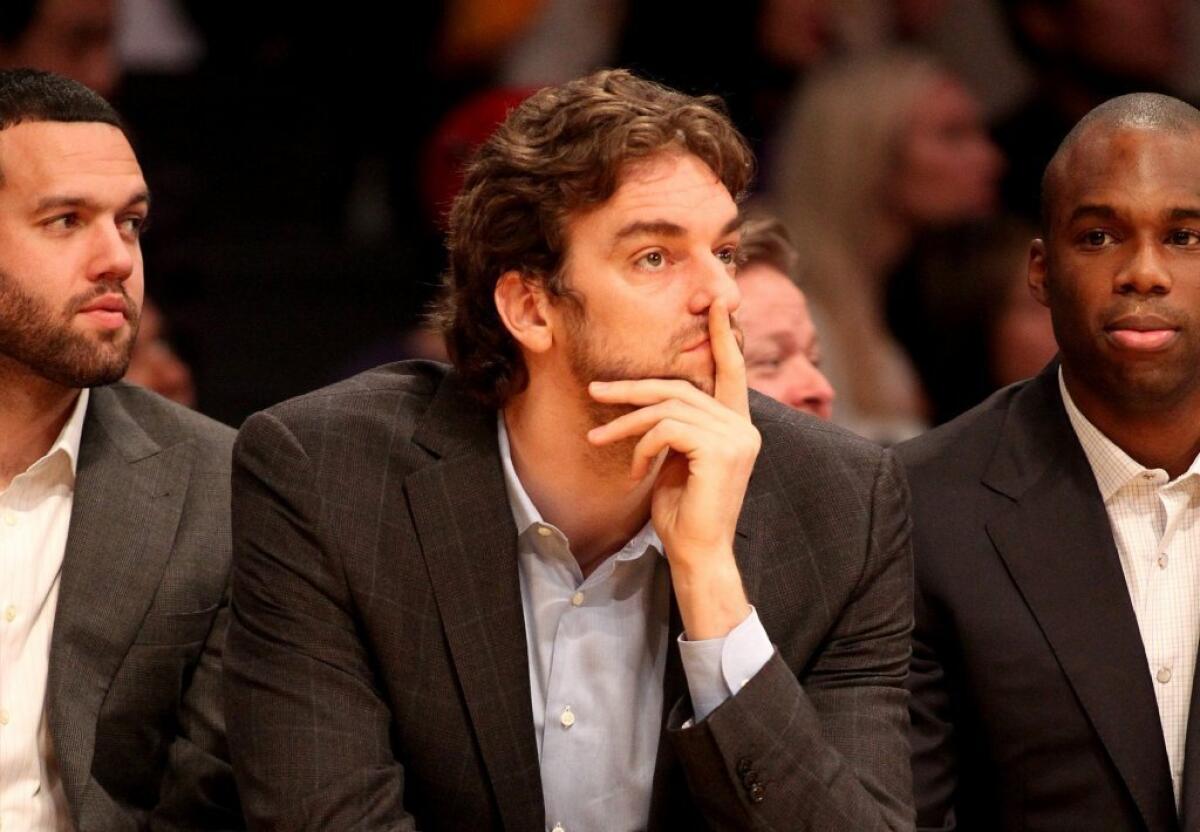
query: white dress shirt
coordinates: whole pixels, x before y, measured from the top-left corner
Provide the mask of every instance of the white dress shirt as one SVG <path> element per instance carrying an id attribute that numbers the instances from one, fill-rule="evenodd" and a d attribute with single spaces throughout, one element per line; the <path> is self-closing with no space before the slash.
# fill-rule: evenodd
<path id="1" fill-rule="evenodd" d="M 1073 402 L 1059 371 L 1059 386 L 1068 415 L 1092 468 L 1108 514 L 1127 587 L 1137 619 L 1156 696 L 1178 810 L 1180 804 L 1188 717 L 1200 629 L 1200 510 L 1200 457 L 1193 461 L 1188 470 L 1173 481 L 1163 469 L 1147 469 L 1132 458 L 1091 424 Z"/>
<path id="2" fill-rule="evenodd" d="M 663 711 L 663 678 L 668 645 L 669 573 L 661 541 L 649 522 L 618 552 L 604 561 L 585 579 L 563 532 L 543 519 L 516 476 L 503 415 L 499 415 L 498 440 L 508 497 L 518 534 L 518 562 L 526 631 L 533 716 L 549 832 L 624 832 L 646 828 Z M 725 638 L 693 642 L 680 637 L 679 645 L 696 721 L 702 720 L 758 672 L 773 654 L 773 647 L 753 608 L 747 618 Z"/>
<path id="3" fill-rule="evenodd" d="M 71 415 L 48 452 L 17 477 L 0 494 L 0 829 L 39 832 L 72 829 L 51 743 L 46 718 L 45 699 L 51 639 L 58 598 L 61 571 L 73 501 L 76 468 L 89 391 L 84 388 L 79 395 Z"/>

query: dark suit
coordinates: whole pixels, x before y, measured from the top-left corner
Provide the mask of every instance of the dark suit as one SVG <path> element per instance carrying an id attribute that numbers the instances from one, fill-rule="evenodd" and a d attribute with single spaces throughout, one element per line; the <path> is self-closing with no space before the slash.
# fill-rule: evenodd
<path id="1" fill-rule="evenodd" d="M 225 676 L 232 756 L 251 827 L 267 829 L 540 830 L 545 820 L 533 721 L 514 525 L 498 456 L 496 414 L 470 401 L 442 366 L 416 363 L 384 367 L 253 416 L 240 433 L 234 462 L 234 591 Z M 674 613 L 664 695 L 664 741 L 659 743 L 650 828 L 867 830 L 912 827 L 903 681 L 909 650 L 911 576 L 905 491 L 889 453 L 756 396 L 752 412 L 764 440 L 739 523 L 735 551 L 748 593 L 778 651 L 754 679 L 695 728 L 681 729 L 691 711 L 675 638 L 680 626 Z"/>
<path id="2" fill-rule="evenodd" d="M 920 828 L 979 830 L 1171 830 L 1179 828 L 1152 679 L 1105 509 L 1091 467 L 1071 427 L 1059 393 L 1056 364 L 1031 381 L 1006 388 L 960 418 L 898 448 L 913 490 L 914 546 L 917 580 L 917 612 L 911 677 L 915 787 Z M 1189 722 L 1185 800 L 1186 829 L 1200 829 L 1200 768 L 1196 718 Z"/>
<path id="3" fill-rule="evenodd" d="M 80 832 L 146 829 L 221 829 L 242 827 L 225 749 L 220 694 L 220 662 L 226 616 L 229 561 L 228 471 L 234 431 L 139 388 L 118 384 L 92 390 L 83 427 L 72 510 L 51 644 L 47 692 L 49 729 L 73 821 Z"/>

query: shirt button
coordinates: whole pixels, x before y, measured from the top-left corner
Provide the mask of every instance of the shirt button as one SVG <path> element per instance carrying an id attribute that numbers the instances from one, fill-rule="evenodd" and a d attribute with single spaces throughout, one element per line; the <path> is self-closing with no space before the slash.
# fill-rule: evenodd
<path id="1" fill-rule="evenodd" d="M 17 615 L 17 608 L 13 605 L 9 605 L 5 610 L 4 617 L 7 622 L 11 622 L 14 621 Z"/>
<path id="2" fill-rule="evenodd" d="M 581 591 L 576 591 L 571 597 L 571 604 L 576 607 L 581 606 L 584 602 L 586 594 Z"/>
<path id="3" fill-rule="evenodd" d="M 1161 553 L 1157 559 L 1157 564 L 1160 569 L 1166 569 L 1168 565 L 1168 557 L 1166 553 Z"/>
<path id="4" fill-rule="evenodd" d="M 1166 684 L 1171 680 L 1172 672 L 1170 668 L 1166 667 L 1161 667 L 1157 672 L 1156 677 L 1157 681 L 1162 684 Z"/>
<path id="5" fill-rule="evenodd" d="M 543 537 L 547 537 L 552 534 L 552 530 L 550 527 L 543 525 L 539 525 L 537 528 L 537 534 Z"/>
<path id="6" fill-rule="evenodd" d="M 565 728 L 569 728 L 575 724 L 576 718 L 569 705 L 568 704 L 560 714 L 560 722 Z"/>
<path id="7" fill-rule="evenodd" d="M 15 526 L 17 521 L 16 515 L 11 511 L 5 511 L 3 517 L 4 523 L 8 526 Z"/>

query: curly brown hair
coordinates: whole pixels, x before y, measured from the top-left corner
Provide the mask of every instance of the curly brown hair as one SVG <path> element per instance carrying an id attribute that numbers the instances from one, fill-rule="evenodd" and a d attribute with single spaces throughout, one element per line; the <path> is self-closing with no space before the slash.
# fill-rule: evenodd
<path id="1" fill-rule="evenodd" d="M 542 89 L 520 104 L 476 153 L 466 171 L 463 186 L 450 209 L 448 234 L 449 264 L 434 317 L 443 332 L 449 354 L 466 389 L 489 406 L 499 407 L 528 384 L 527 371 L 519 347 L 498 316 L 493 294 L 498 279 L 511 269 L 540 284 L 553 298 L 579 303 L 571 294 L 563 273 L 566 222 L 571 215 L 602 203 L 613 195 L 628 164 L 665 152 L 677 151 L 695 155 L 710 167 L 736 200 L 742 199 L 753 175 L 754 156 L 728 117 L 723 104 L 716 96 L 693 97 L 638 77 L 625 70 L 603 70 L 559 86 Z"/>

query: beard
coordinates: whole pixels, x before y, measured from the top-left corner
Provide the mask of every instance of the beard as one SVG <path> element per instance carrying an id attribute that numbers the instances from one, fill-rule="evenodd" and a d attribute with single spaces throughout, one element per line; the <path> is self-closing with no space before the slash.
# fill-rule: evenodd
<path id="1" fill-rule="evenodd" d="M 126 371 L 138 327 L 139 311 L 120 283 L 101 282 L 91 289 L 72 298 L 65 305 L 62 314 L 56 314 L 48 304 L 23 290 L 16 280 L 0 270 L 0 356 L 22 365 L 40 377 L 65 387 L 80 388 L 109 384 L 121 378 Z M 78 331 L 72 327 L 75 313 L 95 299 L 106 294 L 119 294 L 125 299 L 128 312 L 128 328 L 95 332 Z"/>
<path id="2" fill-rule="evenodd" d="M 686 349 L 708 334 L 708 315 L 698 316 L 671 336 L 657 358 L 638 360 L 628 357 L 628 347 L 623 348 L 615 344 L 595 327 L 588 325 L 586 311 L 578 299 L 569 299 L 565 317 L 568 326 L 569 338 L 566 353 L 568 363 L 574 377 L 578 381 L 581 396 L 586 406 L 591 428 L 603 425 L 620 416 L 638 409 L 637 405 L 600 403 L 591 398 L 587 391 L 589 382 L 647 379 L 679 379 L 687 382 L 711 397 L 715 388 L 714 367 L 706 371 L 687 371 L 681 368 L 679 358 Z M 742 341 L 742 332 L 734 324 L 734 330 L 740 346 Z"/>

